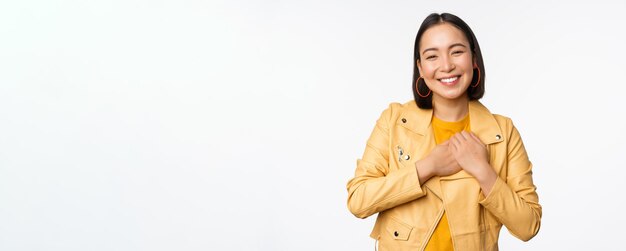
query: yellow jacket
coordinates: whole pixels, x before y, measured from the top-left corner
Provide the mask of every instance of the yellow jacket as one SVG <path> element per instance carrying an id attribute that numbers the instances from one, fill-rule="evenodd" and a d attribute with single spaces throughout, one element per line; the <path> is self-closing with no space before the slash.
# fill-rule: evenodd
<path id="1" fill-rule="evenodd" d="M 382 113 L 367 143 L 363 158 L 358 160 L 355 175 L 347 184 L 349 210 L 357 217 L 364 218 L 379 212 L 371 237 L 379 241 L 379 250 L 423 250 L 445 209 L 455 250 L 498 250 L 498 236 L 503 223 L 512 235 L 524 241 L 531 239 L 539 231 L 542 211 L 532 179 L 532 167 L 519 134 L 509 118 L 492 114 L 479 101 L 469 101 L 470 129 L 487 145 L 490 163 L 499 176 L 488 196 L 484 197 L 478 182 L 464 170 L 449 176 L 431 178 L 420 187 L 415 162 L 426 156 L 436 145 L 431 126 L 432 109 L 419 109 L 413 100 L 404 104 L 393 103 Z"/>

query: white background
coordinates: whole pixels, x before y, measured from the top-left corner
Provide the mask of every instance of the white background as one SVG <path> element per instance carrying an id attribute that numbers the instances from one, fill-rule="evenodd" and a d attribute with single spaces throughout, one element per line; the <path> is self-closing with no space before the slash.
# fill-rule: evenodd
<path id="1" fill-rule="evenodd" d="M 373 250 L 374 241 L 368 238 L 375 216 L 361 221 L 348 212 L 346 187 L 378 116 L 391 103 L 411 100 L 412 57 L 414 38 L 421 21 L 431 12 L 451 12 L 461 17 L 472 27 L 482 47 L 486 68 L 486 94 L 482 101 L 493 112 L 511 117 L 520 131 L 534 166 L 534 176 L 543 209 L 542 227 L 538 235 L 527 244 L 514 238 L 503 228 L 500 241 L 501 250 L 623 250 L 626 202 L 624 193 L 626 152 L 624 82 L 626 50 L 626 3 L 602 1 L 571 2 L 541 1 L 504 4 L 499 1 L 216 1 L 148 1 L 144 0 L 78 1 L 1 1 L 0 6 L 0 250 Z"/>

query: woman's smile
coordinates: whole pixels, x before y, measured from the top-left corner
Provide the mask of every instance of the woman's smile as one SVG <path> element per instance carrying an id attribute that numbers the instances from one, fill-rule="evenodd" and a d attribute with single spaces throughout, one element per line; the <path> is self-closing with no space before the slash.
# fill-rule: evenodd
<path id="1" fill-rule="evenodd" d="M 445 86 L 452 86 L 456 85 L 459 82 L 460 76 L 458 75 L 454 76 L 448 77 L 438 79 L 441 84 Z"/>

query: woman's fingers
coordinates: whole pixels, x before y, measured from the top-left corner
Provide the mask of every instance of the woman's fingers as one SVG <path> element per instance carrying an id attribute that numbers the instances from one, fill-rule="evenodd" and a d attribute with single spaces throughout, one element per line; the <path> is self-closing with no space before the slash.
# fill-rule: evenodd
<path id="1" fill-rule="evenodd" d="M 463 131 L 454 135 L 450 138 L 454 138 L 456 139 L 458 143 L 468 143 L 474 141 L 478 143 L 482 146 L 484 147 L 486 145 L 472 132 Z"/>
<path id="2" fill-rule="evenodd" d="M 455 152 L 457 150 L 457 146 L 456 143 L 453 142 L 452 138 L 451 138 L 447 141 L 449 142 L 448 145 L 448 149 L 449 149 L 453 152 Z"/>
<path id="3" fill-rule="evenodd" d="M 469 133 L 472 139 L 476 141 L 477 142 L 478 142 L 483 146 L 485 146 L 485 144 L 473 133 Z"/>
<path id="4" fill-rule="evenodd" d="M 468 151 L 473 152 L 476 147 L 486 148 L 485 146 L 479 138 L 474 134 L 470 132 L 463 131 L 453 135 L 449 140 L 449 144 L 454 147 L 452 149 L 455 154 L 459 154 L 463 152 L 467 152 Z"/>
<path id="5" fill-rule="evenodd" d="M 451 136 L 448 141 L 449 141 L 451 145 L 459 146 L 457 145 L 460 143 L 457 137 L 456 136 L 458 135 L 454 134 L 456 135 Z"/>
<path id="6" fill-rule="evenodd" d="M 461 140 L 457 137 L 459 137 L 458 134 L 454 134 L 448 141 L 450 142 L 449 145 L 451 152 L 456 155 L 460 150 L 461 152 Z"/>
<path id="7" fill-rule="evenodd" d="M 461 131 L 463 132 L 457 133 L 461 136 L 462 136 L 463 139 L 467 140 L 471 140 L 472 138 L 470 134 L 472 133 L 465 131 Z"/>
<path id="8" fill-rule="evenodd" d="M 462 133 L 457 133 L 451 137 L 453 143 L 456 144 L 457 149 L 462 149 L 465 144 L 469 142 L 468 141 Z"/>

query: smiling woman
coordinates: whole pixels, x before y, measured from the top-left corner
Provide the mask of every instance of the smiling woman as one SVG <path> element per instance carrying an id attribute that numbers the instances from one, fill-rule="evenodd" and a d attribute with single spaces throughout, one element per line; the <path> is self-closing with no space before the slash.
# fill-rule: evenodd
<path id="1" fill-rule="evenodd" d="M 467 90 L 467 98 L 474 101 L 483 97 L 484 89 L 485 71 L 481 51 L 477 40 L 469 26 L 459 18 L 450 14 L 444 13 L 440 15 L 431 15 L 425 19 L 417 34 L 415 44 L 414 63 L 413 90 L 417 105 L 421 108 L 432 109 L 434 96 L 428 95 L 420 95 L 420 92 L 426 94 L 438 86 L 433 83 L 438 81 L 452 85 L 457 83 L 453 77 L 466 77 L 458 82 L 469 84 L 473 83 L 471 87 L 461 85 L 457 90 Z M 438 67 L 442 71 L 435 77 L 435 71 Z M 462 75 L 452 75 L 458 73 L 466 73 Z M 448 46 L 442 48 L 439 46 Z M 444 79 L 447 76 L 451 78 Z M 423 80 L 419 81 L 421 76 Z"/>
<path id="2" fill-rule="evenodd" d="M 363 219 L 378 212 L 376 223 L 370 236 L 378 241 L 380 250 L 498 250 L 498 238 L 502 224 L 517 238 L 526 241 L 536 235 L 539 229 L 542 211 L 532 178 L 532 168 L 519 133 L 509 118 L 493 114 L 478 101 L 484 94 L 485 77 L 483 61 L 477 39 L 467 24 L 452 14 L 430 14 L 421 25 L 415 40 L 413 89 L 415 100 L 403 104 L 393 103 L 382 113 L 367 143 L 363 157 L 357 161 L 355 176 L 347 184 L 349 209 L 356 216 Z"/>

